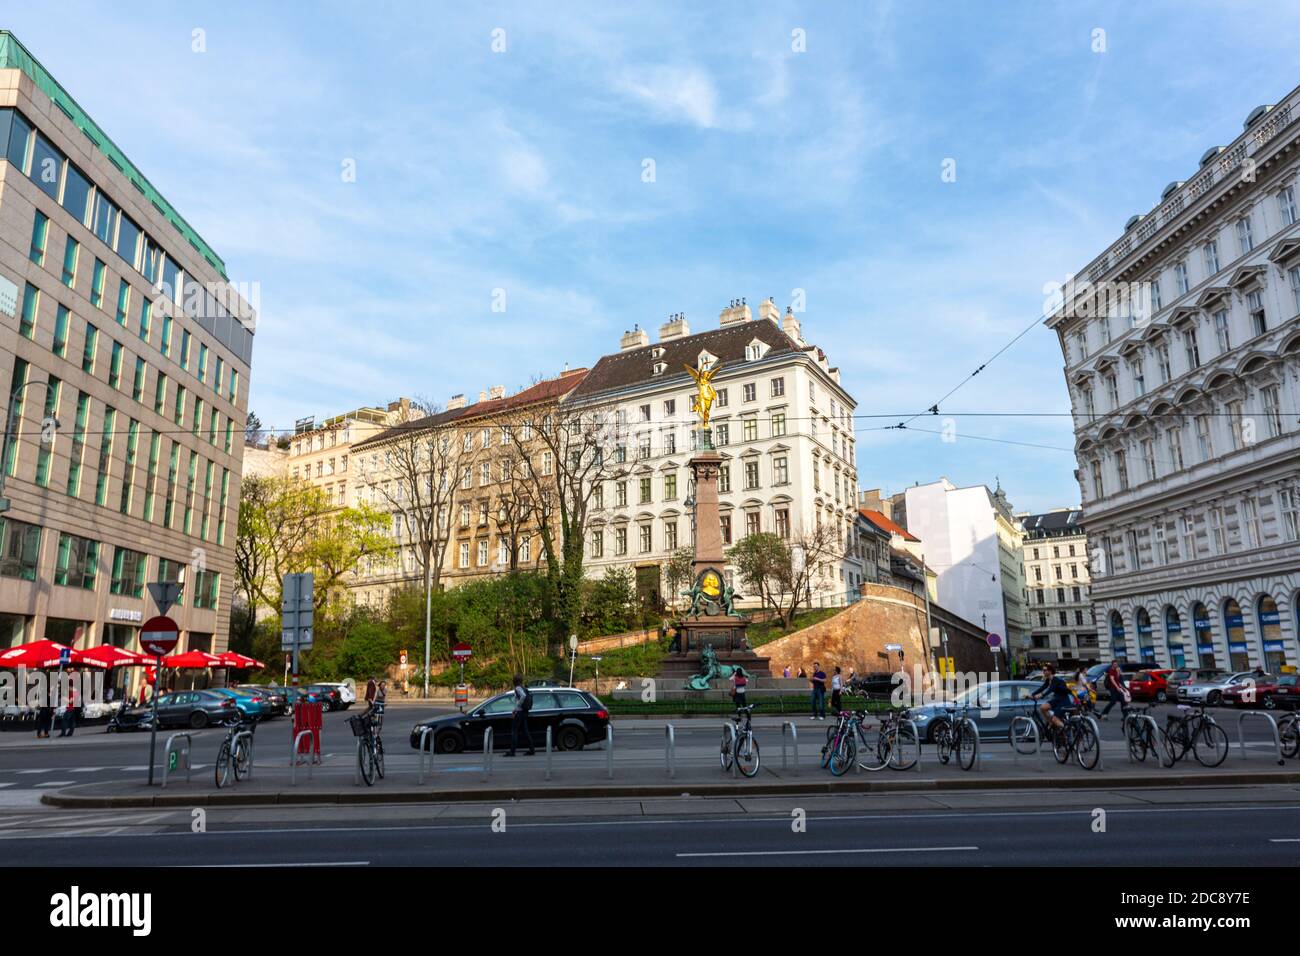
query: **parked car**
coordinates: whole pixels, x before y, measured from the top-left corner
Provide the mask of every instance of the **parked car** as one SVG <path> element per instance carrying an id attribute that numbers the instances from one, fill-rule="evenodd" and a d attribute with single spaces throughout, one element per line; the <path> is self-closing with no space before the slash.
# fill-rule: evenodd
<path id="1" fill-rule="evenodd" d="M 268 718 L 283 715 L 289 712 L 288 693 L 285 688 L 274 685 L 238 685 L 236 689 L 257 694 L 262 697 L 265 710 L 263 716 Z"/>
<path id="2" fill-rule="evenodd" d="M 587 745 L 604 741 L 609 720 L 609 712 L 594 694 L 576 688 L 554 686 L 546 688 L 530 688 L 534 701 L 528 717 L 529 730 L 536 748 L 544 747 L 547 726 L 551 728 L 554 748 L 561 750 L 579 750 Z M 432 748 L 438 753 L 456 753 L 466 750 L 482 750 L 486 729 L 493 729 L 493 750 L 509 747 L 514 698 L 513 691 L 490 698 L 464 714 L 457 713 L 437 717 L 415 724 L 410 735 L 411 747 L 419 750 L 422 731 L 431 727 Z"/>
<path id="3" fill-rule="evenodd" d="M 1295 709 L 1300 700 L 1300 692 L 1297 688 L 1297 674 L 1291 674 L 1255 676 L 1253 687 L 1247 682 L 1224 689 L 1221 700 L 1224 706 L 1260 707 L 1270 710 L 1280 708 Z"/>
<path id="4" fill-rule="evenodd" d="M 895 680 L 895 672 L 875 672 L 856 676 L 849 682 L 848 689 L 850 693 L 863 694 L 870 697 L 887 698 L 893 694 L 894 688 L 900 684 L 902 680 Z"/>
<path id="5" fill-rule="evenodd" d="M 1204 676 L 1179 685 L 1177 696 L 1178 702 L 1215 706 L 1221 703 L 1224 691 L 1242 684 L 1248 680 L 1258 679 L 1261 675 L 1255 671 L 1241 671 L 1237 672 L 1216 671 Z"/>
<path id="6" fill-rule="evenodd" d="M 318 701 L 324 704 L 324 708 L 329 711 L 344 709 L 344 705 L 342 701 L 342 693 L 337 684 L 316 683 L 305 687 L 308 700 Z"/>
<path id="7" fill-rule="evenodd" d="M 158 728 L 173 726 L 187 726 L 193 729 L 199 729 L 212 725 L 223 725 L 237 720 L 240 714 L 234 696 L 211 690 L 193 690 L 164 693 L 157 700 Z M 138 726 L 142 729 L 148 729 L 152 719 L 153 706 L 151 702 L 141 707 L 131 708 L 122 714 L 122 727 Z"/>
<path id="8" fill-rule="evenodd" d="M 1169 669 L 1153 669 L 1139 672 L 1128 681 L 1127 687 L 1134 701 L 1153 701 L 1159 703 L 1164 703 L 1169 699 L 1170 693 L 1167 681 L 1168 675 L 1174 672 Z"/>
<path id="9" fill-rule="evenodd" d="M 335 692 L 337 696 L 332 698 L 334 702 L 330 709 L 347 710 L 357 699 L 354 685 L 349 682 L 323 682 L 312 685 L 312 689 L 319 689 L 323 693 Z"/>
<path id="10" fill-rule="evenodd" d="M 220 688 L 213 689 L 212 693 L 226 695 L 232 698 L 241 715 L 246 719 L 259 720 L 266 714 L 267 708 L 260 692 L 255 692 L 234 688 Z"/>
<path id="11" fill-rule="evenodd" d="M 1009 732 L 1011 720 L 1018 715 L 1030 715 L 1038 702 L 1029 696 L 1041 686 L 1041 681 L 1027 680 L 1008 680 L 983 682 L 960 693 L 950 703 L 930 704 L 911 709 L 911 715 L 922 741 L 928 743 L 934 742 L 936 729 L 951 719 L 949 708 L 969 705 L 968 716 L 975 722 L 981 737 L 1005 737 Z"/>

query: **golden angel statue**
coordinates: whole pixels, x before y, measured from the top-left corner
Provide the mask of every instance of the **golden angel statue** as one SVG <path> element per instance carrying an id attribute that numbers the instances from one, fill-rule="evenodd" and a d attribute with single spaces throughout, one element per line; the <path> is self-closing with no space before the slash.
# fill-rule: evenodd
<path id="1" fill-rule="evenodd" d="M 695 382 L 697 387 L 697 394 L 692 398 L 691 411 L 700 415 L 700 428 L 709 428 L 710 410 L 717 397 L 717 392 L 711 384 L 712 377 L 722 368 L 722 362 L 717 362 L 698 370 L 688 364 L 684 366 Z"/>

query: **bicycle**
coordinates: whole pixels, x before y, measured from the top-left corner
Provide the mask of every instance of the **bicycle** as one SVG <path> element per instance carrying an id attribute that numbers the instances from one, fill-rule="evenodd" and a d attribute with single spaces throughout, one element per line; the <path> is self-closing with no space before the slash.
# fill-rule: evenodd
<path id="1" fill-rule="evenodd" d="M 1149 753 L 1157 754 L 1163 766 L 1172 766 L 1173 762 L 1169 758 L 1169 752 L 1164 739 L 1164 732 L 1149 717 L 1149 706 L 1132 706 L 1124 714 L 1121 726 L 1131 758 L 1139 762 L 1144 762 Z"/>
<path id="2" fill-rule="evenodd" d="M 752 711 L 760 705 L 756 703 L 736 708 L 736 713 L 731 717 L 733 728 L 724 729 L 720 752 L 720 761 L 723 771 L 731 771 L 734 760 L 741 774 L 752 778 L 758 773 L 760 762 L 759 746 L 752 732 Z"/>
<path id="3" fill-rule="evenodd" d="M 1043 718 L 1036 706 L 1031 716 L 1019 715 L 1012 719 L 1008 732 L 1012 747 L 1020 754 L 1026 755 L 1034 752 L 1035 727 L 1039 728 L 1036 737 L 1040 746 L 1043 741 L 1050 741 L 1057 762 L 1065 765 L 1073 755 L 1082 769 L 1094 770 L 1100 759 L 1100 742 L 1088 719 L 1079 714 L 1075 707 L 1068 708 L 1059 729 Z"/>
<path id="4" fill-rule="evenodd" d="M 874 728 L 863 719 L 858 723 L 858 736 L 862 743 L 861 751 L 865 757 L 858 764 L 862 769 L 874 772 L 890 767 L 895 770 L 906 771 L 916 765 L 919 748 L 915 728 L 910 719 L 910 709 L 905 708 L 898 710 L 892 710 L 883 715 L 878 728 Z"/>
<path id="5" fill-rule="evenodd" d="M 236 782 L 241 780 L 251 772 L 252 760 L 252 743 L 251 736 L 255 729 L 257 722 L 240 718 L 230 723 L 225 737 L 219 750 L 214 768 L 216 785 L 219 789 L 229 784 L 232 778 Z"/>
<path id="6" fill-rule="evenodd" d="M 822 750 L 822 766 L 836 776 L 843 775 L 856 758 L 857 748 L 856 738 L 863 736 L 861 726 L 865 716 L 865 712 L 840 711 L 837 715 L 837 722 L 835 727 L 828 729 L 827 743 Z"/>
<path id="7" fill-rule="evenodd" d="M 1227 734 L 1206 711 L 1205 704 L 1195 708 L 1181 703 L 1177 708 L 1184 713 L 1168 715 L 1164 736 L 1166 758 L 1169 766 L 1184 758 L 1190 750 L 1200 764 L 1209 768 L 1220 766 L 1227 757 L 1229 746 Z"/>
<path id="8" fill-rule="evenodd" d="M 368 712 L 348 718 L 348 723 L 355 737 L 360 741 L 357 756 L 360 775 L 367 786 L 372 786 L 377 775 L 381 780 L 384 776 L 384 750 L 382 740 L 377 727 L 376 715 Z"/>
<path id="9" fill-rule="evenodd" d="M 1300 715 L 1294 712 L 1285 715 L 1279 722 L 1278 727 L 1282 753 L 1284 757 L 1293 758 L 1300 755 Z"/>
<path id="10" fill-rule="evenodd" d="M 964 770 L 970 770 L 974 765 L 977 755 L 978 741 L 978 730 L 972 731 L 968 723 L 969 704 L 959 707 L 946 707 L 949 720 L 937 722 L 933 734 L 940 762 L 946 765 L 955 752 L 958 764 Z"/>

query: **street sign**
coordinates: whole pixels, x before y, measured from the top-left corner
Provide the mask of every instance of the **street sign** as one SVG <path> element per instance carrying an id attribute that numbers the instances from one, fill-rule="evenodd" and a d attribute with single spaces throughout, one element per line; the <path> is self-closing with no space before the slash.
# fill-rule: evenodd
<path id="1" fill-rule="evenodd" d="M 886 651 L 893 652 L 901 651 L 903 649 L 901 644 L 895 643 L 889 643 L 884 646 Z"/>
<path id="2" fill-rule="evenodd" d="M 142 625 L 140 638 L 141 648 L 147 653 L 157 657 L 161 657 L 171 653 L 175 648 L 179 638 L 179 633 L 177 624 L 166 616 L 155 616 L 147 621 Z"/>
<path id="3" fill-rule="evenodd" d="M 472 655 L 472 650 L 469 644 L 459 643 L 452 648 L 452 656 L 457 660 L 462 662 L 469 659 Z"/>
<path id="4" fill-rule="evenodd" d="M 71 662 L 71 648 L 67 647 L 62 647 L 60 650 L 60 655 L 59 659 L 60 667 L 67 667 Z"/>
<path id="5" fill-rule="evenodd" d="M 313 643 L 314 605 L 314 577 L 312 573 L 286 574 L 283 579 L 282 618 L 282 651 L 309 649 Z"/>
<path id="6" fill-rule="evenodd" d="M 159 614 L 165 616 L 171 608 L 179 599 L 182 585 L 178 582 L 161 581 L 146 584 L 148 591 L 157 606 Z"/>
<path id="7" fill-rule="evenodd" d="M 990 633 L 987 637 L 987 642 L 990 647 L 991 648 L 995 649 L 1001 646 L 1002 639 L 1001 636 L 995 633 Z"/>

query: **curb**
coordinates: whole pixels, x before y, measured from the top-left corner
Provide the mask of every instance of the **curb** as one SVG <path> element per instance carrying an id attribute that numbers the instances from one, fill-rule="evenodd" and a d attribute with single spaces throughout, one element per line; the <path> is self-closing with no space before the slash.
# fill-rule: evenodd
<path id="1" fill-rule="evenodd" d="M 642 798 L 681 797 L 727 797 L 885 793 L 928 791 L 979 791 L 1059 789 L 1110 790 L 1191 786 L 1247 786 L 1267 784 L 1300 784 L 1300 771 L 1270 771 L 1257 773 L 1225 773 L 1209 779 L 1199 774 L 1161 775 L 1154 774 L 1134 775 L 1122 779 L 1081 777 L 1006 778 L 854 781 L 839 783 L 820 781 L 743 784 L 648 784 L 617 786 L 584 786 L 545 788 L 509 786 L 489 791 L 467 791 L 430 789 L 380 790 L 370 788 L 335 791 L 275 791 L 241 794 L 235 791 L 191 793 L 88 796 L 59 792 L 44 792 L 40 802 L 45 805 L 64 808 L 101 809 L 213 806 L 264 806 L 486 802 L 508 800 Z"/>

